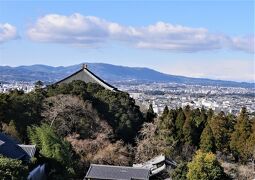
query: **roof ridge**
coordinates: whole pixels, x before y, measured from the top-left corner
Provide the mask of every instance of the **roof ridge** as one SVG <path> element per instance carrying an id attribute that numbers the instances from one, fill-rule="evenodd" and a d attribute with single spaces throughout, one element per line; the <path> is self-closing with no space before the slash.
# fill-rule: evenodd
<path id="1" fill-rule="evenodd" d="M 60 80 L 53 84 L 56 84 L 65 83 L 65 81 L 69 79 L 78 74 L 82 72 L 83 72 L 92 80 L 87 80 L 88 82 L 86 82 L 84 79 L 83 81 L 87 83 L 89 82 L 93 82 L 98 84 L 106 89 L 113 91 L 117 91 L 119 90 L 115 87 L 111 85 L 95 74 L 91 71 L 89 70 L 87 66 L 85 67 L 84 68 L 84 64 L 83 67 L 79 70 L 75 72 L 61 80 Z M 80 79 L 78 76 L 77 80 L 80 80 L 78 79 L 82 80 L 82 78 Z M 76 78 L 72 79 L 75 80 L 75 79 Z"/>
<path id="2" fill-rule="evenodd" d="M 111 165 L 97 164 L 92 164 L 89 166 L 95 166 L 108 167 L 106 166 L 110 167 L 123 168 L 135 169 L 139 169 L 148 170 L 149 168 L 138 167 L 126 166 L 121 166 Z"/>

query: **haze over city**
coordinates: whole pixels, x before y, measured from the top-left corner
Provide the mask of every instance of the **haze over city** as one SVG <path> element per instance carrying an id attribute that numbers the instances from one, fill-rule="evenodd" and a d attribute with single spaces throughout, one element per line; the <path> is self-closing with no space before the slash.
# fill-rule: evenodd
<path id="1" fill-rule="evenodd" d="M 57 66 L 66 66 L 86 62 L 99 62 L 129 66 L 148 67 L 169 74 L 237 81 L 254 82 L 255 73 L 254 56 L 254 1 L 162 1 L 158 2 L 128 1 L 123 2 L 117 1 L 110 1 L 106 2 L 92 1 L 83 2 L 79 1 L 47 2 L 21 1 L 1 1 L 0 12 L 0 65 L 17 66 L 23 65 L 42 64 Z"/>

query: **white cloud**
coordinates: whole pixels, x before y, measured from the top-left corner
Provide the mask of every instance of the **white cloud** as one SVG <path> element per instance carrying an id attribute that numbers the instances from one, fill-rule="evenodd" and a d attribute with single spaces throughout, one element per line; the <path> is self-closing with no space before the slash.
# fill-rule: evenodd
<path id="1" fill-rule="evenodd" d="M 206 28 L 194 28 L 162 22 L 158 22 L 152 25 L 141 27 L 124 26 L 120 24 L 108 21 L 92 16 L 86 16 L 76 13 L 69 16 L 54 14 L 49 14 L 43 17 L 39 18 L 33 26 L 29 28 L 27 33 L 30 38 L 35 41 L 60 43 L 77 44 L 85 45 L 89 47 L 101 44 L 106 41 L 113 40 L 124 42 L 128 42 L 139 48 L 160 49 L 169 51 L 192 52 L 229 48 L 235 50 L 239 50 L 247 52 L 253 52 L 251 47 L 254 47 L 254 42 L 247 38 L 233 37 L 228 37 L 227 35 L 210 33 Z"/>
<path id="2" fill-rule="evenodd" d="M 255 46 L 254 48 L 255 40 L 255 36 L 253 35 L 249 35 L 251 36 L 240 37 L 236 37 L 232 38 L 232 48 L 238 50 L 246 51 L 247 52 L 254 53 L 255 51 Z"/>
<path id="3" fill-rule="evenodd" d="M 18 37 L 16 28 L 13 26 L 7 23 L 3 24 L 0 24 L 0 44 L 6 42 L 10 40 L 16 39 Z"/>
<path id="4" fill-rule="evenodd" d="M 107 26 L 107 22 L 96 17 L 87 16 L 83 16 L 79 14 L 74 14 L 70 16 L 63 16 L 55 14 L 51 14 L 43 17 L 37 20 L 36 24 L 28 30 L 28 35 L 32 40 L 46 42 L 68 43 L 75 44 L 92 44 L 104 41 L 107 38 L 108 34 Z"/>

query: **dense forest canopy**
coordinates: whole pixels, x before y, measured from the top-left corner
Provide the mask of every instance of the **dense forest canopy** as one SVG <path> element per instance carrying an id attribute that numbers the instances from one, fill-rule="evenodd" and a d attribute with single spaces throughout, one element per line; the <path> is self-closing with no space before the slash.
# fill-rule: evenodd
<path id="1" fill-rule="evenodd" d="M 91 163 L 131 166 L 134 163 L 141 163 L 160 154 L 164 154 L 177 162 L 178 166 L 174 171 L 167 172 L 172 179 L 209 179 L 216 174 L 219 179 L 242 176 L 237 174 L 231 174 L 221 167 L 222 162 L 230 162 L 245 165 L 255 159 L 255 118 L 243 108 L 238 116 L 232 114 L 216 113 L 209 109 L 192 109 L 188 106 L 183 108 L 169 109 L 165 107 L 164 112 L 158 117 L 150 105 L 147 112 L 142 113 L 134 101 L 126 92 L 114 92 L 107 90 L 96 84 L 73 81 L 72 83 L 59 85 L 52 85 L 42 89 L 41 84 L 37 84 L 36 90 L 30 93 L 25 93 L 15 90 L 7 94 L 0 94 L 0 130 L 14 138 L 22 143 L 37 145 L 38 153 L 33 164 L 47 163 L 48 177 L 54 179 L 83 179 L 86 171 Z M 10 168 L 1 166 L 1 162 L 13 163 L 26 169 L 28 165 L 0 158 L 0 169 Z M 204 177 L 210 172 L 210 176 Z M 197 172 L 195 177 L 193 172 Z M 201 167 L 197 169 L 193 167 Z"/>

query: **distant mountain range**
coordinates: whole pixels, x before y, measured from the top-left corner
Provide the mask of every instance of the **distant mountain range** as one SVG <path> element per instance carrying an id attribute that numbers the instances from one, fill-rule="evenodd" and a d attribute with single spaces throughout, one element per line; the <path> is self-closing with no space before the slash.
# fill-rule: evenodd
<path id="1" fill-rule="evenodd" d="M 230 81 L 215 80 L 200 78 L 195 78 L 180 76 L 166 74 L 147 68 L 130 67 L 120 66 L 102 63 L 86 63 L 89 69 L 97 75 L 103 79 L 110 83 L 123 82 L 149 82 L 147 83 L 156 82 L 164 82 L 181 83 L 188 84 L 207 85 L 220 86 L 243 87 L 255 88 L 255 83 L 238 82 Z M 0 66 L 0 82 L 12 81 L 35 81 L 40 80 L 47 83 L 51 83 L 59 80 L 75 72 L 81 68 L 82 64 L 77 64 L 79 65 L 75 65 L 64 67 L 63 66 L 55 67 L 44 65 L 18 66 L 20 67 Z"/>

